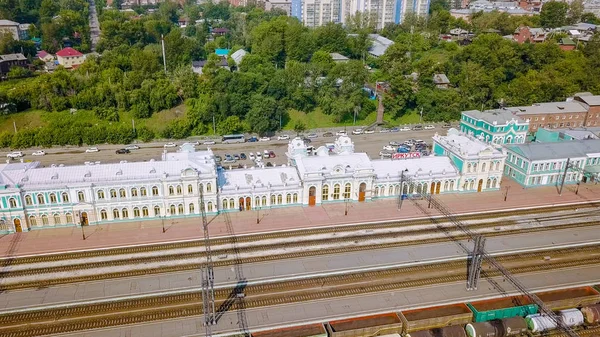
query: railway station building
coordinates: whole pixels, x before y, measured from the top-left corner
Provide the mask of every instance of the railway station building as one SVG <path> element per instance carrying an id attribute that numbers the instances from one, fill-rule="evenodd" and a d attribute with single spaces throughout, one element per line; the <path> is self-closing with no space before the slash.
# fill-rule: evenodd
<path id="1" fill-rule="evenodd" d="M 49 228 L 170 218 L 201 217 L 201 206 L 207 214 L 293 206 L 309 206 L 331 202 L 367 202 L 381 198 L 397 198 L 402 194 L 434 194 L 452 192 L 479 192 L 498 188 L 504 163 L 504 156 L 501 151 L 473 137 L 451 130 L 448 136 L 434 136 L 435 156 L 410 159 L 371 159 L 364 153 L 355 153 L 353 141 L 348 136 L 340 136 L 335 142 L 333 149 L 323 147 L 310 152 L 300 137 L 292 139 L 287 147 L 288 164 L 275 167 L 258 166 L 236 169 L 219 167 L 211 150 L 197 151 L 190 145 L 184 145 L 175 153 L 163 153 L 161 161 L 107 163 L 90 163 L 86 165 L 41 167 L 38 162 L 0 164 L 0 234 Z"/>
<path id="2" fill-rule="evenodd" d="M 511 111 L 507 109 L 484 110 L 483 111 L 475 110 L 465 111 L 461 113 L 460 127 L 460 131 L 466 134 L 471 135 L 485 142 L 499 145 L 517 143 L 525 143 L 529 129 L 529 119 L 524 119 L 516 115 Z"/>

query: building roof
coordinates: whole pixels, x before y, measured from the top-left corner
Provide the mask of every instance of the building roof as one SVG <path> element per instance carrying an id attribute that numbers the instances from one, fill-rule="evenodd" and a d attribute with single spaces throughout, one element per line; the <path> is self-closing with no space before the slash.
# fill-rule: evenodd
<path id="1" fill-rule="evenodd" d="M 446 75 L 444 74 L 434 74 L 433 78 L 433 82 L 436 84 L 450 84 L 450 82 Z"/>
<path id="2" fill-rule="evenodd" d="M 351 154 L 346 154 L 322 156 L 298 157 L 296 160 L 296 165 L 301 176 L 312 173 L 327 175 L 332 174 L 340 174 L 353 172 L 357 170 L 372 170 L 372 165 L 370 160 L 366 153 L 353 153 Z"/>
<path id="3" fill-rule="evenodd" d="M 498 125 L 505 125 L 512 121 L 515 121 L 520 124 L 528 124 L 525 120 L 514 114 L 512 111 L 504 109 L 497 109 L 493 110 L 486 110 L 482 112 L 478 110 L 472 110 L 461 112 L 470 117 L 488 122 L 489 124 Z"/>
<path id="4" fill-rule="evenodd" d="M 378 34 L 369 34 L 369 38 L 371 39 L 372 43 L 372 44 L 369 50 L 369 53 L 374 56 L 378 57 L 382 56 L 389 47 L 394 44 L 394 42 Z"/>
<path id="5" fill-rule="evenodd" d="M 591 95 L 575 95 L 579 98 L 578 99 L 582 101 L 589 106 L 596 106 L 600 105 L 600 95 L 593 95 L 589 94 Z"/>
<path id="6" fill-rule="evenodd" d="M 435 142 L 441 145 L 450 151 L 459 155 L 468 157 L 475 156 L 498 156 L 502 155 L 501 151 L 486 143 L 471 136 L 461 133 L 455 129 L 449 129 L 447 136 L 442 136 L 435 134 L 433 138 Z"/>
<path id="7" fill-rule="evenodd" d="M 575 128 L 563 128 L 551 129 L 543 128 L 546 132 L 557 133 L 567 135 L 575 139 L 583 140 L 586 139 L 600 139 L 600 127 L 579 127 Z"/>
<path id="8" fill-rule="evenodd" d="M 27 59 L 22 53 L 17 53 L 15 54 L 8 54 L 0 55 L 0 60 L 3 61 L 25 60 L 27 60 Z"/>
<path id="9" fill-rule="evenodd" d="M 600 139 L 594 139 L 592 140 L 580 140 L 540 143 L 510 144 L 504 146 L 509 150 L 531 161 L 545 160 L 587 157 L 590 154 L 600 154 Z"/>
<path id="10" fill-rule="evenodd" d="M 572 101 L 570 102 L 559 102 L 537 103 L 531 106 L 512 107 L 508 109 L 515 112 L 519 116 L 523 115 L 538 114 L 567 113 L 587 112 L 586 108 L 578 102 Z"/>
<path id="11" fill-rule="evenodd" d="M 40 50 L 37 54 L 36 56 L 39 58 L 44 58 L 49 55 L 50 55 L 50 54 L 43 50 Z"/>
<path id="12" fill-rule="evenodd" d="M 576 43 L 570 38 L 561 38 L 560 40 L 560 44 L 563 45 L 576 45 Z"/>
<path id="13" fill-rule="evenodd" d="M 223 170 L 219 170 L 218 177 L 219 181 L 218 185 L 225 191 L 229 190 L 246 189 L 252 189 L 259 190 L 264 189 L 271 190 L 275 187 L 279 187 L 294 186 L 299 187 L 301 182 L 295 167 L 281 167 L 266 167 L 262 168 L 254 167 L 247 169 Z"/>
<path id="14" fill-rule="evenodd" d="M 239 65 L 247 53 L 245 50 L 241 49 L 240 49 L 236 51 L 230 55 L 237 65 Z"/>
<path id="15" fill-rule="evenodd" d="M 332 56 L 333 61 L 346 61 L 350 59 L 338 53 L 330 53 L 331 58 Z"/>
<path id="16" fill-rule="evenodd" d="M 457 168 L 453 165 L 451 160 L 446 156 L 428 156 L 422 158 L 399 160 L 384 159 L 378 160 L 373 160 L 372 163 L 376 177 L 376 179 L 381 180 L 389 179 L 399 181 L 400 172 L 406 170 L 404 174 L 411 177 L 418 175 L 433 175 L 437 176 L 444 175 L 451 177 L 458 174 Z"/>
<path id="17" fill-rule="evenodd" d="M 10 20 L 0 19 L 0 26 L 19 26 L 19 23 L 15 22 Z"/>
<path id="18" fill-rule="evenodd" d="M 223 34 L 227 33 L 228 31 L 229 33 L 229 29 L 225 28 L 214 28 L 213 30 L 212 28 L 212 33 Z"/>
<path id="19" fill-rule="evenodd" d="M 221 56 L 227 56 L 230 50 L 228 49 L 216 49 L 215 52 L 216 55 Z"/>
<path id="20" fill-rule="evenodd" d="M 66 57 L 75 57 L 82 56 L 84 55 L 80 52 L 70 47 L 68 47 L 61 50 L 56 53 L 57 56 Z"/>

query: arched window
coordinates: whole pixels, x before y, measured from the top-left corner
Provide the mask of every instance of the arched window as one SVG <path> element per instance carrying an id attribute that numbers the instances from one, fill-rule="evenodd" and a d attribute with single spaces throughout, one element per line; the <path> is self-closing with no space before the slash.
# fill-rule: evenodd
<path id="1" fill-rule="evenodd" d="M 232 198 L 230 199 L 229 200 L 229 208 L 231 209 L 235 209 L 235 203 L 233 198 Z"/>
<path id="2" fill-rule="evenodd" d="M 496 165 L 496 170 L 499 170 L 500 166 L 500 162 L 497 162 Z"/>
<path id="3" fill-rule="evenodd" d="M 110 192 L 110 197 L 113 198 L 117 198 L 117 193 L 115 189 L 111 189 Z"/>
<path id="4" fill-rule="evenodd" d="M 66 220 L 67 224 L 73 223 L 73 221 L 72 214 L 70 213 L 66 213 Z"/>
<path id="5" fill-rule="evenodd" d="M 78 191 L 78 198 L 79 202 L 85 202 L 85 195 L 83 191 Z"/>
<path id="6" fill-rule="evenodd" d="M 275 205 L 276 203 L 276 195 L 272 194 L 274 195 L 271 195 L 271 205 Z"/>
<path id="7" fill-rule="evenodd" d="M 52 193 L 49 196 L 50 201 L 52 204 L 56 204 L 57 202 L 57 198 L 56 194 Z"/>
<path id="8" fill-rule="evenodd" d="M 283 196 L 280 194 L 278 195 L 277 196 L 277 204 L 280 205 L 281 205 L 283 200 Z"/>
<path id="9" fill-rule="evenodd" d="M 113 209 L 113 219 L 119 219 L 120 217 L 120 213 L 118 209 Z"/>
<path id="10" fill-rule="evenodd" d="M 136 206 L 133 210 L 133 214 L 134 218 L 139 218 L 140 216 L 140 209 L 137 207 Z"/>
<path id="11" fill-rule="evenodd" d="M 159 195 L 159 191 L 157 186 L 153 186 L 152 189 L 152 194 L 153 196 L 157 196 Z"/>
<path id="12" fill-rule="evenodd" d="M 212 212 L 213 210 L 213 203 L 209 201 L 207 204 L 207 212 Z"/>
<path id="13" fill-rule="evenodd" d="M 184 214 L 184 206 L 183 204 L 179 204 L 178 207 L 178 214 Z"/>
<path id="14" fill-rule="evenodd" d="M 138 197 L 138 192 L 137 188 L 132 188 L 130 192 L 132 197 Z"/>
<path id="15" fill-rule="evenodd" d="M 199 193 L 204 192 L 204 187 L 202 183 L 199 183 L 198 190 Z"/>
<path id="16" fill-rule="evenodd" d="M 393 185 L 389 185 L 388 190 L 388 196 L 392 196 L 393 194 Z"/>
<path id="17" fill-rule="evenodd" d="M 172 204 L 171 206 L 170 204 L 170 213 L 171 215 L 175 215 L 176 213 L 176 206 Z"/>
<path id="18" fill-rule="evenodd" d="M 144 217 L 148 217 L 149 215 L 148 207 L 144 206 L 142 209 L 142 216 Z"/>
<path id="19" fill-rule="evenodd" d="M 322 190 L 322 199 L 323 201 L 327 201 L 329 197 L 329 186 L 327 185 L 323 185 Z"/>
<path id="20" fill-rule="evenodd" d="M 193 194 L 193 187 L 190 183 L 188 186 L 188 194 Z"/>
<path id="21" fill-rule="evenodd" d="M 228 201 L 227 199 L 223 199 L 222 202 L 222 209 L 228 209 Z"/>
<path id="22" fill-rule="evenodd" d="M 260 206 L 260 197 L 256 196 L 258 197 L 255 197 L 255 205 L 253 206 L 258 207 Z"/>
<path id="23" fill-rule="evenodd" d="M 345 199 L 349 199 L 351 196 L 351 185 L 350 183 L 346 183 L 345 187 L 344 196 Z"/>
<path id="24" fill-rule="evenodd" d="M 403 194 L 408 194 L 409 187 L 408 184 L 404 183 L 403 184 Z"/>
<path id="25" fill-rule="evenodd" d="M 422 185 L 420 184 L 418 184 L 416 188 L 416 192 L 417 194 L 421 194 L 422 192 Z"/>
<path id="26" fill-rule="evenodd" d="M 486 189 L 489 189 L 491 186 L 491 180 L 492 179 L 488 178 L 486 184 Z"/>
<path id="27" fill-rule="evenodd" d="M 42 220 L 42 225 L 46 226 L 49 225 L 49 220 L 47 215 L 45 214 L 41 216 Z"/>
<path id="28" fill-rule="evenodd" d="M 38 194 L 37 197 L 37 201 L 39 205 L 41 205 L 45 204 L 45 200 L 43 195 L 42 194 Z"/>
<path id="29" fill-rule="evenodd" d="M 289 204 L 291 203 L 291 194 L 288 193 L 286 196 L 286 203 Z"/>
<path id="30" fill-rule="evenodd" d="M 298 195 L 299 194 L 295 193 L 293 195 L 293 203 L 298 203 Z"/>
<path id="31" fill-rule="evenodd" d="M 473 172 L 477 172 L 477 163 L 474 163 L 473 166 Z"/>
<path id="32" fill-rule="evenodd" d="M 101 217 L 101 220 L 107 220 L 108 218 L 107 211 L 103 209 L 102 209 L 100 213 Z"/>
<path id="33" fill-rule="evenodd" d="M 444 184 L 444 191 L 448 191 L 448 183 L 449 185 L 448 181 L 445 181 Z"/>
<path id="34" fill-rule="evenodd" d="M 123 219 L 127 219 L 129 217 L 128 214 L 128 210 L 127 208 L 123 208 L 121 214 L 122 212 L 122 217 Z"/>
<path id="35" fill-rule="evenodd" d="M 35 216 L 33 215 L 32 214 L 29 218 L 30 225 L 33 226 L 37 226 L 37 221 Z"/>
<path id="36" fill-rule="evenodd" d="M 340 186 L 339 184 L 335 184 L 334 187 L 333 196 L 333 200 L 339 200 L 340 196 Z"/>
<path id="37" fill-rule="evenodd" d="M 474 189 L 475 181 L 474 180 L 470 182 L 470 190 L 473 190 Z"/>
<path id="38" fill-rule="evenodd" d="M 472 167 L 471 163 L 468 163 L 467 168 L 467 173 L 470 173 L 471 171 L 471 167 Z"/>
<path id="39" fill-rule="evenodd" d="M 53 216 L 53 220 L 55 225 L 60 225 L 61 223 L 60 215 L 57 213 L 56 212 Z"/>
<path id="40" fill-rule="evenodd" d="M 262 206 L 267 206 L 267 198 L 266 196 L 262 196 Z"/>
<path id="41" fill-rule="evenodd" d="M 400 193 L 400 185 L 395 185 L 394 191 L 394 195 L 399 195 Z"/>
<path id="42" fill-rule="evenodd" d="M 211 183 L 207 183 L 206 186 L 206 192 L 210 193 L 211 191 L 212 193 L 212 187 Z"/>
<path id="43" fill-rule="evenodd" d="M 176 189 L 177 191 L 177 195 L 181 195 L 182 193 L 182 186 L 178 185 Z"/>
<path id="44" fill-rule="evenodd" d="M 494 178 L 492 184 L 492 188 L 496 188 L 497 186 L 497 180 L 498 179 Z"/>
<path id="45" fill-rule="evenodd" d="M 414 184 L 410 184 L 409 189 L 408 195 L 409 194 L 413 194 L 414 190 Z"/>
<path id="46" fill-rule="evenodd" d="M 63 191 L 61 198 L 62 196 L 62 202 L 69 202 L 69 197 L 68 193 L 64 192 Z"/>
<path id="47" fill-rule="evenodd" d="M 27 205 L 31 205 L 33 204 L 32 197 L 30 195 L 26 195 L 25 198 L 25 204 Z"/>
<path id="48" fill-rule="evenodd" d="M 141 187 L 140 190 L 141 197 L 142 195 L 143 197 L 147 196 L 147 191 L 145 187 Z"/>
<path id="49" fill-rule="evenodd" d="M 119 195 L 121 198 L 125 198 L 126 196 L 126 190 L 122 188 L 119 191 Z"/>
<path id="50" fill-rule="evenodd" d="M 374 192 L 374 197 L 380 196 L 379 195 L 379 187 L 377 187 L 379 186 L 375 187 Z"/>
<path id="51" fill-rule="evenodd" d="M 16 199 L 14 198 L 10 198 L 9 201 L 9 206 L 12 208 L 16 208 L 17 206 Z"/>
<path id="52" fill-rule="evenodd" d="M 160 216 L 160 206 L 154 206 L 154 216 Z"/>
<path id="53" fill-rule="evenodd" d="M 486 170 L 486 163 L 483 163 L 482 166 L 482 172 L 485 172 Z"/>
<path id="54" fill-rule="evenodd" d="M 195 211 L 195 205 L 192 203 L 190 203 L 188 208 L 189 210 L 189 214 L 193 214 Z"/>
<path id="55" fill-rule="evenodd" d="M 168 187 L 169 195 L 174 195 L 174 188 L 173 186 L 170 186 Z"/>
<path id="56" fill-rule="evenodd" d="M 99 199 L 103 199 L 105 198 L 104 191 L 102 190 L 101 190 L 97 191 L 98 200 Z"/>

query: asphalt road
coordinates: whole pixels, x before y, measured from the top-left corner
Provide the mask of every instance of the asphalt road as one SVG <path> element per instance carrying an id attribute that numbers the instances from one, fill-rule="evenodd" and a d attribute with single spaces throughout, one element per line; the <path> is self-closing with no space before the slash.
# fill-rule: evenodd
<path id="1" fill-rule="evenodd" d="M 98 145 L 100 152 L 90 153 L 85 153 L 86 147 L 71 146 L 42 149 L 46 152 L 46 156 L 32 156 L 33 152 L 41 149 L 37 148 L 22 151 L 25 155 L 22 159 L 26 161 L 40 161 L 42 166 L 50 166 L 51 164 L 80 165 L 90 161 L 99 161 L 103 163 L 117 163 L 123 160 L 130 161 L 147 161 L 151 159 L 160 160 L 163 151 L 173 152 L 177 151 L 178 147 L 164 148 L 165 142 L 153 142 L 149 143 L 139 143 L 140 149 L 132 151 L 128 154 L 115 154 L 116 150 L 125 147 L 121 145 Z M 410 138 L 424 140 L 431 146 L 431 137 L 437 132 L 444 134 L 448 131 L 437 126 L 435 130 L 410 131 L 354 135 L 350 135 L 355 145 L 355 152 L 366 152 L 372 159 L 379 158 L 379 151 L 392 140 L 402 142 Z M 285 154 L 289 140 L 283 140 L 279 141 L 274 139 L 266 142 L 261 142 L 230 144 L 217 144 L 210 146 L 202 145 L 195 147 L 199 150 L 206 150 L 208 146 L 218 155 L 223 157 L 226 153 L 232 155 L 243 153 L 247 155 L 251 152 L 262 152 L 266 150 L 275 152 L 276 157 L 263 161 L 279 165 L 288 163 Z M 318 133 L 318 138 L 312 139 L 311 145 L 316 148 L 335 141 L 336 137 L 322 137 L 322 133 Z M 231 166 L 240 164 L 250 166 L 254 165 L 251 160 L 241 160 Z M 5 156 L 11 151 L 5 150 L 0 154 Z M 176 141 L 177 146 L 187 141 Z M 294 132 L 289 132 L 290 137 L 294 136 Z"/>

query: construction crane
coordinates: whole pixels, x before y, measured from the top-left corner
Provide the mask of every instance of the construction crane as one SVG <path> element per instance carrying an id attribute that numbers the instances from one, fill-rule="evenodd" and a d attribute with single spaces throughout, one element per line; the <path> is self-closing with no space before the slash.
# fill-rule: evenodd
<path id="1" fill-rule="evenodd" d="M 206 214 L 203 186 L 200 186 L 200 208 L 201 212 L 203 229 L 206 260 L 204 264 L 201 264 L 201 281 L 202 293 L 203 309 L 205 332 L 206 337 L 212 337 L 212 327 L 216 322 L 215 307 L 214 284 L 214 278 L 213 265 L 211 253 L 209 232 L 208 229 L 208 222 Z"/>
<path id="2" fill-rule="evenodd" d="M 481 235 L 475 233 L 462 223 L 450 210 L 450 209 L 439 200 L 435 198 L 425 190 L 424 193 L 409 198 L 415 205 L 419 209 L 425 214 L 429 214 L 428 210 L 418 201 L 424 199 L 428 200 L 428 209 L 434 208 L 443 215 L 446 220 L 459 230 L 466 235 L 469 240 L 474 242 L 474 249 L 470 250 L 462 241 L 452 235 L 448 228 L 435 221 L 437 227 L 441 230 L 469 256 L 469 261 L 467 281 L 467 290 L 475 290 L 481 273 L 481 265 L 484 260 L 492 267 L 499 271 L 505 279 L 509 281 L 516 289 L 528 298 L 539 307 L 540 312 L 547 316 L 566 334 L 570 337 L 580 337 L 577 333 L 563 322 L 563 320 L 557 315 L 536 295 L 532 293 L 513 275 L 492 256 L 484 248 L 485 238 Z M 400 176 L 400 188 L 401 192 L 398 197 L 398 207 L 400 208 L 403 200 L 406 195 L 404 193 L 404 183 L 407 183 L 408 191 L 420 191 L 414 179 L 407 175 L 404 170 Z"/>

